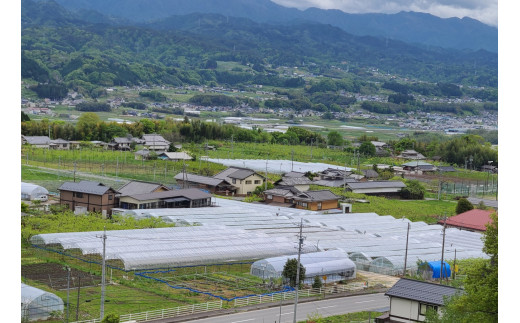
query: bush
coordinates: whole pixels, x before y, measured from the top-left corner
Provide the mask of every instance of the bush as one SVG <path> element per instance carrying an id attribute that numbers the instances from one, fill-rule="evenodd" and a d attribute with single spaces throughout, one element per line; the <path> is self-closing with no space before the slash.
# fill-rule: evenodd
<path id="1" fill-rule="evenodd" d="M 119 323 L 120 321 L 120 317 L 118 315 L 114 314 L 108 314 L 103 318 L 102 323 Z"/>
<path id="2" fill-rule="evenodd" d="M 401 196 L 406 199 L 416 199 L 420 200 L 424 199 L 425 192 L 426 190 L 418 180 L 410 180 L 406 182 L 406 187 L 402 188 L 401 192 Z"/>
<path id="3" fill-rule="evenodd" d="M 460 214 L 473 209 L 474 208 L 472 204 L 467 199 L 463 198 L 461 198 L 457 203 L 456 210 L 456 214 Z"/>
<path id="4" fill-rule="evenodd" d="M 323 285 L 321 280 L 319 276 L 315 276 L 314 281 L 312 285 L 312 288 L 318 289 L 322 287 L 322 285 Z"/>

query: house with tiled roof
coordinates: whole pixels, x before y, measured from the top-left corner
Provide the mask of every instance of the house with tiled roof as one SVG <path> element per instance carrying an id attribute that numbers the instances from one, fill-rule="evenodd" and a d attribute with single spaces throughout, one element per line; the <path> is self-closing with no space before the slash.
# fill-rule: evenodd
<path id="1" fill-rule="evenodd" d="M 486 225 L 492 222 L 491 214 L 497 212 L 493 210 L 489 210 L 473 209 L 448 218 L 447 217 L 446 224 L 447 227 L 453 227 L 471 231 L 477 231 L 481 232 L 486 231 Z M 444 220 L 437 222 L 440 224 L 444 224 Z"/>
<path id="2" fill-rule="evenodd" d="M 462 290 L 454 287 L 433 283 L 404 278 L 402 278 L 384 294 L 390 298 L 390 311 L 375 319 L 375 321 L 379 323 L 404 322 L 421 322 L 425 321 L 427 310 L 433 310 L 438 312 L 444 304 L 445 299 L 462 292 Z"/>
<path id="3" fill-rule="evenodd" d="M 22 135 L 21 137 L 21 141 L 22 145 L 27 144 L 37 148 L 49 148 L 51 141 L 49 137 L 47 136 L 26 136 Z"/>
<path id="4" fill-rule="evenodd" d="M 307 191 L 298 193 L 293 199 L 296 208 L 309 210 L 316 211 L 334 209 L 338 208 L 338 202 L 340 197 L 333 193 L 329 190 L 317 190 L 315 191 Z"/>
<path id="5" fill-rule="evenodd" d="M 219 179 L 223 179 L 232 184 L 236 189 L 235 195 L 244 196 L 250 194 L 254 191 L 256 187 L 265 183 L 266 178 L 263 176 L 250 169 L 232 166 L 220 172 L 212 177 Z"/>
<path id="6" fill-rule="evenodd" d="M 110 187 L 98 182 L 88 181 L 82 181 L 78 182 L 64 182 L 58 189 L 60 192 L 60 204 L 68 206 L 69 209 L 75 211 L 79 207 L 89 212 L 101 212 L 110 215 L 112 208 L 117 207 L 116 194 L 119 194 L 119 192 Z"/>
<path id="7" fill-rule="evenodd" d="M 174 177 L 177 183 L 180 187 L 187 188 L 196 188 L 203 189 L 215 194 L 224 195 L 231 195 L 238 189 L 226 180 L 218 178 L 203 176 L 195 174 L 190 173 L 186 173 L 180 172 Z"/>
<path id="8" fill-rule="evenodd" d="M 190 189 L 185 189 L 138 194 L 125 196 L 120 198 L 120 208 L 125 209 L 144 209 L 167 208 L 190 208 L 211 206 L 211 194 L 195 188 L 188 188 Z"/>

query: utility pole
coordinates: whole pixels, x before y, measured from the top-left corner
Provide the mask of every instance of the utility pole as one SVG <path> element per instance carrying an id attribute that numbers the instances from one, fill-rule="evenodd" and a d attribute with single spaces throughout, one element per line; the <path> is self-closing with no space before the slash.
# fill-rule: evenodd
<path id="1" fill-rule="evenodd" d="M 101 291 L 101 295 L 100 314 L 100 320 L 103 320 L 104 316 L 104 312 L 105 292 L 105 268 L 106 248 L 106 228 L 104 228 L 103 236 L 101 237 L 103 242 L 103 246 L 102 265 L 102 274 Z"/>
<path id="2" fill-rule="evenodd" d="M 456 256 L 457 250 L 455 249 L 454 265 L 453 272 L 452 270 L 453 274 L 453 279 L 455 279 L 455 275 L 456 263 Z"/>
<path id="3" fill-rule="evenodd" d="M 312 163 L 313 151 L 313 141 L 311 138 L 311 152 L 310 157 Z"/>
<path id="4" fill-rule="evenodd" d="M 446 212 L 444 215 L 443 234 L 442 246 L 441 261 L 441 269 L 440 280 L 442 283 L 442 281 L 444 274 L 444 256 L 445 238 L 446 220 Z"/>
<path id="5" fill-rule="evenodd" d="M 403 277 L 404 277 L 406 273 L 407 263 L 408 244 L 409 238 L 410 224 L 408 221 L 407 230 L 406 244 L 405 255 L 404 264 Z"/>
<path id="6" fill-rule="evenodd" d="M 291 154 L 291 172 L 293 171 L 293 167 L 294 153 L 294 149 L 292 149 Z"/>
<path id="7" fill-rule="evenodd" d="M 76 182 L 76 161 L 74 161 L 74 168 L 73 175 L 74 173 L 73 177 L 73 181 Z"/>
<path id="8" fill-rule="evenodd" d="M 78 281 L 77 298 L 76 315 L 76 319 L 74 320 L 78 321 L 79 313 L 79 304 L 80 294 L 81 280 L 81 276 L 78 276 Z"/>
<path id="9" fill-rule="evenodd" d="M 70 304 L 69 300 L 70 282 L 70 278 L 71 268 L 69 267 L 67 267 L 67 300 L 66 317 L 66 322 L 68 323 L 69 321 L 69 312 Z"/>
<path id="10" fill-rule="evenodd" d="M 300 259 L 302 246 L 304 238 L 303 238 L 302 234 L 303 222 L 303 217 L 300 224 L 299 239 L 298 255 L 297 262 L 297 267 L 296 284 L 295 297 L 294 314 L 293 323 L 296 323 L 297 310 L 298 296 L 299 285 L 300 267 Z"/>
<path id="11" fill-rule="evenodd" d="M 269 153 L 267 153 L 266 165 L 265 176 L 265 190 L 267 190 L 267 181 L 268 177 L 267 173 L 268 159 Z"/>

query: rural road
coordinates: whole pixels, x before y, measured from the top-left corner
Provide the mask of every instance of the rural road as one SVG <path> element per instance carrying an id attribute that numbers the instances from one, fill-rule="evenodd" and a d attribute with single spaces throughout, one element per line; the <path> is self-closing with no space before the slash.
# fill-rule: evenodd
<path id="1" fill-rule="evenodd" d="M 318 313 L 324 317 L 368 310 L 377 310 L 388 309 L 389 305 L 389 299 L 383 293 L 366 295 L 336 298 L 327 300 L 323 300 L 298 304 L 297 315 L 297 321 L 306 320 L 308 315 Z M 196 323 L 289 323 L 293 321 L 294 309 L 294 304 L 282 306 L 281 321 L 279 321 L 280 313 L 280 308 L 276 307 L 239 313 L 192 320 L 185 322 Z M 166 323 L 166 319 L 160 321 Z"/>

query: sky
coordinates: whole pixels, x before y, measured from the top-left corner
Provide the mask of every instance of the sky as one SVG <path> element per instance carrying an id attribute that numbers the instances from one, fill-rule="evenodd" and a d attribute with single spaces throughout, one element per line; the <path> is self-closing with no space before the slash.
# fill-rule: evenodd
<path id="1" fill-rule="evenodd" d="M 271 0 L 280 5 L 301 9 L 303 10 L 310 7 L 314 7 L 322 9 L 338 9 L 348 13 L 396 13 L 402 11 L 411 11 L 428 13 L 442 18 L 459 17 L 457 18 L 469 17 L 475 19 L 492 26 L 498 27 L 498 0 Z"/>

